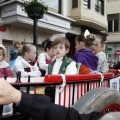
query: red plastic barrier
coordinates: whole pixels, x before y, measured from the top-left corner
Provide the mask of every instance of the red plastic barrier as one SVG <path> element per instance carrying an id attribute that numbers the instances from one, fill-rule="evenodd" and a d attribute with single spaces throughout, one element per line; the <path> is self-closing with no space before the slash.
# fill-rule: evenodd
<path id="1" fill-rule="evenodd" d="M 101 76 L 98 74 L 82 74 L 80 75 L 66 75 L 66 81 L 75 81 L 84 80 L 88 80 L 89 81 L 90 80 L 101 79 Z M 62 82 L 62 78 L 61 75 L 47 75 L 44 77 L 44 81 L 47 82 Z M 104 78 L 108 78 L 113 77 L 113 74 L 111 73 L 105 73 L 104 76 Z"/>
<path id="2" fill-rule="evenodd" d="M 109 72 L 113 73 L 117 73 L 118 71 L 115 69 L 109 69 Z"/>

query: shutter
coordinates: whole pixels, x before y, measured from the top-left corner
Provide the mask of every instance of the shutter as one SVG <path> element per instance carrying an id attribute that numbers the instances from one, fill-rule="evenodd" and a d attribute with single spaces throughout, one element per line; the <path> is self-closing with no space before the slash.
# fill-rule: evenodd
<path id="1" fill-rule="evenodd" d="M 3 40 L 3 42 L 2 42 L 6 49 L 6 60 L 9 64 L 10 58 L 10 51 L 12 47 L 12 41 Z"/>

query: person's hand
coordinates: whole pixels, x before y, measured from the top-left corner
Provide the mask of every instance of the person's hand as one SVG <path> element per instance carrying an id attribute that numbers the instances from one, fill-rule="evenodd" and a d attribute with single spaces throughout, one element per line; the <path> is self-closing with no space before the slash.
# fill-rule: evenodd
<path id="1" fill-rule="evenodd" d="M 2 105 L 12 103 L 19 103 L 21 99 L 21 92 L 20 91 L 16 89 L 6 81 L 2 78 L 0 78 L 0 105 Z"/>

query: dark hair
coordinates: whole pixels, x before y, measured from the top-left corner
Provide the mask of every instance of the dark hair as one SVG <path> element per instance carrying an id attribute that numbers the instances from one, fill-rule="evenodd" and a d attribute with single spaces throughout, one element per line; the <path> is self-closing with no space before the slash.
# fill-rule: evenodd
<path id="1" fill-rule="evenodd" d="M 42 44 L 44 48 L 45 52 L 47 48 L 51 49 L 52 47 L 52 41 L 48 38 L 42 42 Z"/>
<path id="2" fill-rule="evenodd" d="M 95 39 L 94 35 L 92 34 L 89 35 L 85 37 L 84 34 L 86 33 L 81 33 L 81 34 L 77 36 L 76 40 L 82 42 L 86 43 L 85 44 L 85 47 L 90 48 L 92 46 Z"/>
<path id="3" fill-rule="evenodd" d="M 64 44 L 66 49 L 70 48 L 70 44 L 67 38 L 63 37 L 57 37 L 53 42 L 53 47 L 56 45 L 60 44 Z"/>
<path id="4" fill-rule="evenodd" d="M 32 47 L 36 47 L 34 45 L 30 44 L 27 44 L 23 45 L 23 46 L 21 50 L 21 55 L 23 55 L 24 57 L 25 52 L 30 52 Z"/>
<path id="5" fill-rule="evenodd" d="M 101 34 L 96 34 L 95 37 L 95 39 L 97 39 L 101 40 L 101 44 L 105 44 L 105 42 L 103 36 L 99 35 Z"/>

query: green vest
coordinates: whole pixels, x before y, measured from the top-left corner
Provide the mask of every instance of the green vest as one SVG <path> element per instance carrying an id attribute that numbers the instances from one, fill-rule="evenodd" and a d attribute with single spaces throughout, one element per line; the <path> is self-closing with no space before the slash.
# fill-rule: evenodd
<path id="1" fill-rule="evenodd" d="M 60 67 L 59 73 L 57 74 L 65 74 L 67 66 L 73 61 L 75 61 L 73 59 L 69 58 L 66 56 L 64 56 L 62 60 L 62 65 Z M 49 64 L 48 67 L 48 74 L 52 74 L 54 63 L 55 65 L 56 60 L 55 60 Z M 77 65 L 76 66 L 77 68 Z"/>

